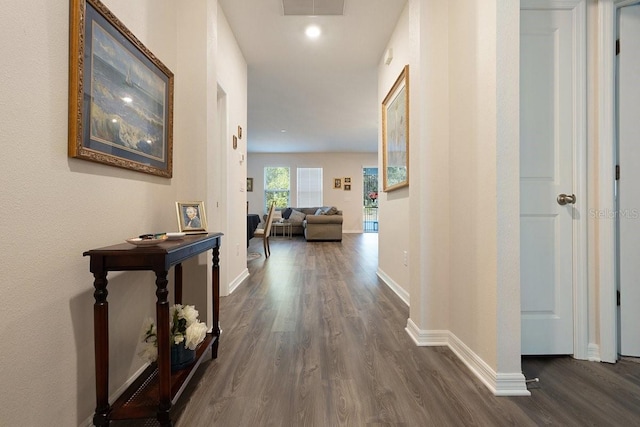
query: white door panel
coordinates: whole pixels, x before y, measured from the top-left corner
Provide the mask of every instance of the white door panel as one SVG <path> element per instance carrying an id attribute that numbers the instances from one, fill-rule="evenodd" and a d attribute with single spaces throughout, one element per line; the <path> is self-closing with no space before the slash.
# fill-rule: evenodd
<path id="1" fill-rule="evenodd" d="M 619 26 L 620 32 L 619 77 L 619 161 L 621 173 L 619 183 L 619 213 L 620 251 L 620 350 L 622 355 L 640 357 L 640 5 L 621 7 Z"/>
<path id="2" fill-rule="evenodd" d="M 573 354 L 573 282 L 574 278 L 573 219 L 580 201 L 576 204 L 559 205 L 556 200 L 559 193 L 574 194 L 574 134 L 575 112 L 573 107 L 574 85 L 573 48 L 574 50 L 572 10 L 522 10 L 521 14 L 520 121 L 520 134 L 521 282 L 522 339 L 522 354 Z"/>

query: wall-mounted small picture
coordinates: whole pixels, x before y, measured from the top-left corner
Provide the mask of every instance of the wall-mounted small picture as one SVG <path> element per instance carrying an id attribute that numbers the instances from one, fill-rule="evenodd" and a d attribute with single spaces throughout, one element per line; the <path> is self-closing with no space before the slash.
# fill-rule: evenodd
<path id="1" fill-rule="evenodd" d="M 179 231 L 189 234 L 195 234 L 206 233 L 207 225 L 204 205 L 204 201 L 197 201 L 193 202 L 176 202 L 176 207 Z"/>
<path id="2" fill-rule="evenodd" d="M 351 178 L 349 177 L 345 177 L 344 179 L 344 183 L 346 184 L 350 184 L 351 182 Z"/>
<path id="3" fill-rule="evenodd" d="M 347 191 L 351 191 L 351 184 L 345 184 L 344 186 L 344 190 Z"/>
<path id="4" fill-rule="evenodd" d="M 238 139 L 236 135 L 233 135 L 233 143 L 232 145 L 234 150 L 237 149 L 238 141 Z"/>
<path id="5" fill-rule="evenodd" d="M 342 182 L 341 178 L 334 178 L 334 189 L 340 189 L 342 186 Z"/>
<path id="6" fill-rule="evenodd" d="M 253 178 L 249 178 L 248 176 L 246 184 L 246 188 L 247 192 L 253 192 Z"/>
<path id="7" fill-rule="evenodd" d="M 242 139 L 242 127 L 240 126 L 238 126 L 238 139 Z"/>

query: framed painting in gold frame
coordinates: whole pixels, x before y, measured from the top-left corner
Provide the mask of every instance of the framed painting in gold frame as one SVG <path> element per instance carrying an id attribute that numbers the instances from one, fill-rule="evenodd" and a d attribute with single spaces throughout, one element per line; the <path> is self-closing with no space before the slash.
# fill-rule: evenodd
<path id="1" fill-rule="evenodd" d="M 68 156 L 170 178 L 172 177 L 172 140 L 174 80 L 173 73 L 140 42 L 107 7 L 98 0 L 71 0 L 70 25 L 69 127 Z"/>
<path id="2" fill-rule="evenodd" d="M 406 65 L 385 98 L 382 103 L 382 131 L 383 153 L 383 191 L 392 191 L 409 185 L 409 65 Z"/>

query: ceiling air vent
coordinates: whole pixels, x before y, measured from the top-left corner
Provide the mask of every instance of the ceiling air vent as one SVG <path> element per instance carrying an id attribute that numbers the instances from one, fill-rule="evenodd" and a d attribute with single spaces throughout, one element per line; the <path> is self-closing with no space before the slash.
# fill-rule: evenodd
<path id="1" fill-rule="evenodd" d="M 282 0 L 284 15 L 287 16 L 332 15 L 344 15 L 344 0 Z"/>

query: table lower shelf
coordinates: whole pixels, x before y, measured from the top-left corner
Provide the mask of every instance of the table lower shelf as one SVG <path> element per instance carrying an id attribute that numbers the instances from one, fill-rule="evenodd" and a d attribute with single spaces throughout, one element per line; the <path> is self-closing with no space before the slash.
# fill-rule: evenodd
<path id="1" fill-rule="evenodd" d="M 107 419 L 113 420 L 155 418 L 158 412 L 159 396 L 159 377 L 156 363 L 152 363 L 125 391 L 112 405 Z M 209 350 L 219 338 L 209 332 L 202 343 L 197 347 L 195 360 L 192 365 L 184 369 L 171 373 L 171 402 L 175 404 L 182 392 Z"/>

